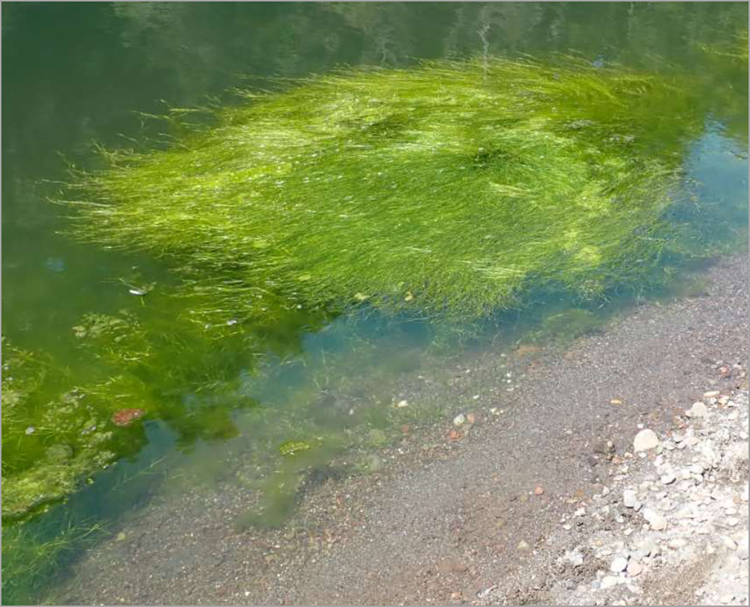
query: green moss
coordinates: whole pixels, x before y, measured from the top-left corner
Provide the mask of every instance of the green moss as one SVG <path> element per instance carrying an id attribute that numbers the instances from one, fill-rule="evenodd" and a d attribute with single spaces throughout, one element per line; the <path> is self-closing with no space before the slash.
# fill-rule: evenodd
<path id="1" fill-rule="evenodd" d="M 245 94 L 246 103 L 217 111 L 217 125 L 182 137 L 171 149 L 144 153 L 104 152 L 110 166 L 103 171 L 79 175 L 75 183 L 78 237 L 120 248 L 145 250 L 174 258 L 194 286 L 211 295 L 218 306 L 262 316 L 267 300 L 281 295 L 290 306 L 346 308 L 368 304 L 388 311 L 470 318 L 520 304 L 529 288 L 550 287 L 568 290 L 585 299 L 601 297 L 612 284 L 640 283 L 669 247 L 674 233 L 661 219 L 671 204 L 685 145 L 702 129 L 703 116 L 688 83 L 615 68 L 598 68 L 570 58 L 547 63 L 498 59 L 463 63 L 439 62 L 408 70 L 354 70 L 306 80 L 282 94 Z"/>

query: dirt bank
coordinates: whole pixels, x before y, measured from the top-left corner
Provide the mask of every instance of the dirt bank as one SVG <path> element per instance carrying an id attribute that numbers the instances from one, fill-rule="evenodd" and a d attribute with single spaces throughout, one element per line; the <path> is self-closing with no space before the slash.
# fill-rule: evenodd
<path id="1" fill-rule="evenodd" d="M 89 552 L 75 567 L 75 576 L 53 600 L 75 604 L 524 604 L 605 600 L 594 591 L 616 555 L 596 555 L 589 540 L 645 525 L 642 514 L 612 503 L 618 516 L 592 516 L 611 499 L 622 499 L 620 484 L 645 476 L 656 455 L 655 448 L 646 457 L 632 456 L 634 435 L 644 426 L 655 431 L 660 441 L 696 422 L 683 413 L 709 389 L 731 397 L 746 386 L 748 328 L 747 258 L 729 259 L 708 271 L 708 295 L 637 307 L 603 331 L 577 340 L 566 352 L 519 350 L 511 360 L 485 353 L 469 357 L 452 370 L 449 382 L 425 375 L 393 390 L 405 399 L 454 399 L 457 413 L 475 413 L 475 424 L 455 427 L 451 417 L 440 425 L 406 433 L 401 445 L 379 455 L 377 472 L 349 479 L 322 478 L 310 485 L 293 520 L 283 530 L 237 532 L 232 523 L 253 497 L 235 485 L 175 497 L 161 496 L 127 522 L 122 533 Z M 682 568 L 679 561 L 659 585 L 636 582 L 641 593 L 615 599 L 645 602 L 699 602 L 695 591 L 711 583 L 714 554 Z M 584 561 L 578 565 L 560 559 L 578 549 Z M 638 554 L 624 556 L 657 570 Z M 688 573 L 697 583 L 688 589 L 682 581 Z M 720 420 L 725 412 L 710 410 Z"/>

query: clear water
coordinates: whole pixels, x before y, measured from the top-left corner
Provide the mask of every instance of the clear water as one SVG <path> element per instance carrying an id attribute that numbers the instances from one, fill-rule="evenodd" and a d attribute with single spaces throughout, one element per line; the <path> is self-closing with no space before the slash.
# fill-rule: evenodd
<path id="1" fill-rule="evenodd" d="M 56 550 L 48 548 L 72 526 L 112 525 L 133 510 L 146 507 L 154 492 L 172 492 L 176 500 L 185 488 L 210 490 L 221 482 L 242 483 L 258 494 L 264 513 L 252 512 L 238 524 L 283 525 L 294 495 L 272 491 L 281 478 L 297 478 L 299 469 L 320 467 L 345 450 L 363 454 L 397 437 L 401 424 L 427 423 L 451 412 L 450 403 L 396 408 L 403 382 L 421 373 L 439 377 L 441 369 L 475 350 L 503 351 L 539 328 L 546 314 L 565 309 L 566 302 L 547 301 L 523 313 L 463 328 L 371 316 L 365 319 L 290 314 L 209 347 L 182 317 L 190 305 L 168 298 L 173 280 L 164 261 L 78 244 L 59 232 L 68 226 L 62 210 L 46 201 L 65 174 L 66 162 L 91 167 L 91 141 L 112 145 L 143 135 L 141 113 L 161 113 L 168 106 L 192 106 L 235 85 L 257 85 L 267 76 L 298 77 L 347 65 L 409 66 L 422 59 L 515 53 L 576 52 L 591 60 L 703 74 L 713 109 L 685 164 L 698 198 L 712 209 L 712 222 L 698 228 L 727 238 L 747 227 L 747 77 L 709 68 L 698 47 L 722 43 L 747 24 L 747 4 L 737 3 L 382 4 L 374 3 L 317 4 L 183 3 L 3 4 L 3 96 L 2 332 L 15 346 L 44 354 L 66 368 L 73 386 L 101 382 L 113 369 L 83 351 L 73 331 L 85 314 L 134 313 L 148 330 L 163 337 L 163 372 L 139 377 L 150 396 L 160 401 L 159 414 L 123 431 L 116 463 L 91 475 L 69 499 L 24 522 L 3 524 L 3 602 L 35 602 L 98 533 Z M 30 462 L 49 445 L 25 446 L 3 436 L 4 461 L 26 449 Z M 155 282 L 156 290 L 143 298 L 129 293 L 130 287 Z M 291 461 L 278 451 L 300 443 L 306 446 Z M 628 303 L 623 299 L 596 313 L 603 319 Z M 24 551 L 19 551 L 13 537 L 27 537 Z M 367 473 L 366 465 L 348 472 Z M 37 559 L 28 565 L 30 548 Z"/>

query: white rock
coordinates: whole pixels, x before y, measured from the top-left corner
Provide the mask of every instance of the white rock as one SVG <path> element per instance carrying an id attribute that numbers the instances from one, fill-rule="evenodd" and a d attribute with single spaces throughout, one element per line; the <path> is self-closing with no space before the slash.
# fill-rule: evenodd
<path id="1" fill-rule="evenodd" d="M 617 577 L 611 576 L 606 576 L 601 580 L 600 587 L 604 589 L 610 588 L 616 586 L 619 582 Z"/>
<path id="2" fill-rule="evenodd" d="M 703 398 L 705 399 L 714 398 L 718 397 L 720 395 L 720 391 L 716 390 L 712 391 L 708 391 L 703 394 Z"/>
<path id="3" fill-rule="evenodd" d="M 707 408 L 704 402 L 699 401 L 692 404 L 691 408 L 685 411 L 685 415 L 690 418 L 701 418 L 705 416 L 707 412 Z"/>
<path id="4" fill-rule="evenodd" d="M 575 567 L 580 567 L 583 563 L 583 555 L 578 547 L 571 551 L 567 551 L 565 554 L 565 559 L 571 564 Z"/>
<path id="5" fill-rule="evenodd" d="M 460 414 L 453 418 L 453 424 L 458 427 L 459 427 L 465 424 L 467 420 L 466 421 L 466 417 L 464 414 Z"/>
<path id="6" fill-rule="evenodd" d="M 634 508 L 637 502 L 636 495 L 635 491 L 631 490 L 623 490 L 623 503 L 625 507 L 630 508 Z"/>
<path id="7" fill-rule="evenodd" d="M 401 400 L 396 403 L 396 407 L 399 408 L 403 408 L 408 407 L 409 404 L 407 400 Z"/>
<path id="8" fill-rule="evenodd" d="M 653 430 L 649 429 L 644 429 L 637 433 L 634 439 L 634 452 L 643 451 L 655 448 L 659 443 L 659 439 Z"/>
<path id="9" fill-rule="evenodd" d="M 638 545 L 639 549 L 643 554 L 646 557 L 654 555 L 658 553 L 658 547 L 654 539 L 649 536 L 641 541 Z"/>
<path id="10" fill-rule="evenodd" d="M 665 529 L 667 525 L 667 521 L 666 518 L 654 510 L 647 507 L 643 512 L 644 519 L 648 522 L 653 530 L 657 531 Z"/>
<path id="11" fill-rule="evenodd" d="M 611 562 L 610 566 L 610 570 L 614 573 L 619 573 L 625 570 L 628 564 L 628 559 L 624 557 L 617 557 Z"/>
<path id="12" fill-rule="evenodd" d="M 732 538 L 725 536 L 723 537 L 722 538 L 722 544 L 727 548 L 730 550 L 736 550 L 738 545 L 737 544 Z"/>
<path id="13" fill-rule="evenodd" d="M 675 482 L 676 478 L 676 477 L 673 473 L 669 472 L 661 476 L 661 480 L 662 484 L 667 485 L 668 485 Z"/>

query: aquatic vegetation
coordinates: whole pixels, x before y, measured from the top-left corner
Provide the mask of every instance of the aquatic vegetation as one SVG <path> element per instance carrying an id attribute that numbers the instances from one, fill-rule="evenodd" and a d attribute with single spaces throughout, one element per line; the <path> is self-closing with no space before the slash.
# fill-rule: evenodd
<path id="1" fill-rule="evenodd" d="M 301 350 L 299 327 L 317 320 L 298 311 L 284 313 L 292 321 L 280 332 L 263 323 L 278 320 L 277 314 L 262 322 L 208 326 L 196 321 L 189 313 L 196 299 L 165 297 L 154 305 L 110 314 L 88 313 L 73 327 L 70 336 L 76 355 L 64 366 L 45 353 L 24 351 L 2 338 L 3 369 L 2 380 L 3 487 L 2 515 L 4 522 L 28 518 L 77 491 L 87 479 L 117 459 L 134 455 L 146 441 L 144 422 L 149 419 L 161 419 L 175 431 L 179 448 L 190 449 L 197 440 L 223 440 L 239 435 L 232 412 L 257 405 L 242 387 L 247 378 L 252 377 L 263 353 L 287 354 Z"/>
<path id="2" fill-rule="evenodd" d="M 4 451 L 2 465 L 3 485 L 2 515 L 4 520 L 22 517 L 70 494 L 77 488 L 83 477 L 109 463 L 114 455 L 111 449 L 112 435 L 107 426 L 107 414 L 92 404 L 83 391 L 73 387 L 59 393 L 55 392 L 67 379 L 64 371 L 54 367 L 51 363 L 15 347 L 3 338 L 2 414 Z"/>
<path id="3" fill-rule="evenodd" d="M 581 309 L 572 309 L 562 312 L 551 314 L 545 318 L 541 325 L 539 332 L 540 337 L 547 340 L 551 339 L 555 340 L 566 341 L 579 337 L 598 330 L 604 324 L 606 319 L 602 316 L 598 316 L 589 310 Z"/>
<path id="4" fill-rule="evenodd" d="M 28 600 L 47 584 L 50 578 L 58 572 L 61 565 L 72 556 L 101 537 L 105 532 L 101 524 L 74 524 L 68 521 L 60 525 L 54 520 L 45 525 L 31 527 L 26 524 L 20 524 L 9 528 L 3 527 L 2 548 L 2 588 L 3 604 L 28 604 Z"/>
<path id="5" fill-rule="evenodd" d="M 617 68 L 599 68 L 569 57 L 549 62 L 500 59 L 430 63 L 410 70 L 352 70 L 304 80 L 283 93 L 240 93 L 245 103 L 214 111 L 215 126 L 192 127 L 169 148 L 143 152 L 101 150 L 106 169 L 77 175 L 66 197 L 78 220 L 72 232 L 79 238 L 119 248 L 143 250 L 172 258 L 193 287 L 212 295 L 217 306 L 251 318 L 263 316 L 269 298 L 282 297 L 288 307 L 344 309 L 368 304 L 392 312 L 472 318 L 521 304 L 527 290 L 543 287 L 568 290 L 582 299 L 600 298 L 611 285 L 642 284 L 660 258 L 669 251 L 677 228 L 662 220 L 665 211 L 675 204 L 679 169 L 687 143 L 703 129 L 703 115 L 686 82 Z M 182 109 L 171 114 L 173 122 L 188 113 Z"/>

